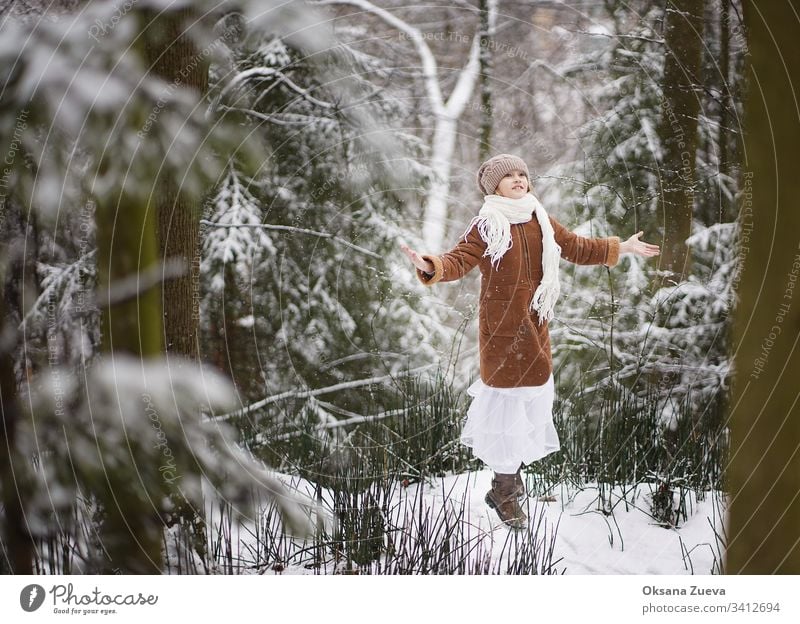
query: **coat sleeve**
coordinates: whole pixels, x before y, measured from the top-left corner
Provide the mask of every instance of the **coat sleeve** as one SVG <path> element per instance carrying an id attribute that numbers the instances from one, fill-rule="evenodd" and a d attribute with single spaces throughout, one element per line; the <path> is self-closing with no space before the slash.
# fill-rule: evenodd
<path id="1" fill-rule="evenodd" d="M 620 238 L 616 236 L 605 238 L 589 238 L 583 237 L 569 230 L 551 216 L 548 216 L 553 226 L 556 242 L 561 246 L 561 257 L 571 262 L 582 265 L 593 265 L 602 264 L 609 267 L 614 267 L 619 262 L 620 252 Z"/>
<path id="2" fill-rule="evenodd" d="M 460 279 L 475 267 L 480 261 L 486 248 L 486 244 L 480 236 L 477 226 L 473 225 L 467 235 L 466 240 L 462 239 L 455 247 L 446 253 L 438 256 L 422 254 L 422 258 L 431 261 L 435 267 L 432 274 L 416 269 L 417 278 L 427 286 L 440 282 L 454 281 Z"/>

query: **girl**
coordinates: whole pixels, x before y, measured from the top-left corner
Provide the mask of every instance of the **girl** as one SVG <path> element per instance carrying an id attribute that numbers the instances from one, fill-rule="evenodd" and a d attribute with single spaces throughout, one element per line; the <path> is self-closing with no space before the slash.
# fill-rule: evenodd
<path id="1" fill-rule="evenodd" d="M 464 240 L 442 256 L 421 254 L 403 244 L 401 248 L 415 266 L 418 278 L 426 285 L 457 280 L 478 265 L 482 274 L 479 311 L 480 378 L 467 390 L 472 399 L 460 441 L 495 472 L 491 488 L 484 501 L 497 512 L 503 522 L 514 528 L 524 528 L 527 519 L 517 499 L 525 494 L 520 468 L 561 448 L 552 417 L 554 394 L 551 351 L 548 328 L 560 290 L 558 271 L 559 256 L 576 264 L 615 266 L 621 254 L 632 253 L 648 257 L 659 255 L 659 247 L 639 240 L 641 231 L 622 243 L 619 237 L 587 238 L 574 234 L 549 215 L 532 193 L 527 164 L 517 156 L 502 153 L 482 163 L 476 178 L 485 203 L 466 229 Z"/>

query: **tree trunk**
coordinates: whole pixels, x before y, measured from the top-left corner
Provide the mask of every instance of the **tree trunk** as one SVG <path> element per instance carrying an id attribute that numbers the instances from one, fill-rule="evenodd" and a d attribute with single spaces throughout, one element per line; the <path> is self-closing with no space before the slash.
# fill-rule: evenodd
<path id="1" fill-rule="evenodd" d="M 664 222 L 664 236 L 658 269 L 666 272 L 661 283 L 680 282 L 688 274 L 689 262 L 688 250 L 685 241 L 691 233 L 695 186 L 695 162 L 697 147 L 697 120 L 700 104 L 695 85 L 700 82 L 703 28 L 704 0 L 668 0 L 665 13 L 664 38 L 666 47 L 663 85 L 662 118 L 658 129 L 662 146 L 660 211 Z"/>
<path id="2" fill-rule="evenodd" d="M 108 289 L 111 293 L 120 280 L 152 271 L 160 272 L 160 256 L 157 235 L 157 213 L 153 194 L 149 205 L 140 204 L 123 196 L 118 205 L 97 203 L 96 211 L 98 262 L 98 288 L 101 293 Z M 120 483 L 110 470 L 108 483 L 101 486 L 108 489 L 99 493 L 101 501 L 96 517 L 100 525 L 100 538 L 110 560 L 101 572 L 106 573 L 160 573 L 162 566 L 161 547 L 164 527 L 163 520 L 155 511 L 137 524 L 137 517 L 127 519 L 116 499 L 133 485 Z M 144 358 L 162 355 L 163 346 L 162 300 L 159 283 L 142 291 L 129 294 L 121 298 L 118 294 L 110 301 L 100 296 L 102 343 L 100 359 L 113 358 L 116 353 L 127 353 Z"/>
<path id="3" fill-rule="evenodd" d="M 434 176 L 429 194 L 429 200 L 426 208 L 423 234 L 426 248 L 429 253 L 438 253 L 443 243 L 446 225 L 450 183 L 450 176 L 457 129 L 457 119 L 444 113 L 436 117 L 432 151 L 431 166 Z"/>
<path id="4" fill-rule="evenodd" d="M 181 193 L 177 181 L 161 175 L 154 183 L 153 197 L 156 208 L 158 244 L 161 258 L 181 258 L 186 271 L 182 276 L 164 281 L 162 285 L 164 333 L 164 345 L 167 357 L 174 354 L 199 361 L 199 222 L 202 208 L 198 202 L 190 201 Z M 158 16 L 153 12 L 147 13 L 152 20 L 145 34 L 145 56 L 152 73 L 181 89 L 195 89 L 202 98 L 208 91 L 209 62 L 185 31 L 198 15 L 190 9 L 183 9 Z M 194 549 L 205 562 L 206 538 L 203 511 L 194 509 L 184 500 L 175 500 L 177 517 L 189 534 Z M 180 368 L 182 360 L 169 365 Z"/>
<path id="5" fill-rule="evenodd" d="M 16 328 L 8 327 L 9 321 L 13 321 L 14 317 L 6 313 L 6 300 L 0 296 L 0 317 L 3 323 L 3 330 L 0 334 L 5 337 L 0 343 L 0 405 L 2 424 L 0 431 L 0 484 L 2 488 L 3 522 L 2 540 L 4 557 L 10 566 L 10 572 L 14 574 L 33 574 L 33 542 L 26 523 L 22 502 L 25 488 L 20 487 L 19 476 L 24 474 L 29 468 L 27 459 L 19 457 L 15 449 L 15 433 L 20 414 L 13 358 L 17 335 Z"/>
<path id="6" fill-rule="evenodd" d="M 719 153 L 719 172 L 724 175 L 730 175 L 728 144 L 730 140 L 728 127 L 731 122 L 728 107 L 733 105 L 730 95 L 730 29 L 730 23 L 729 0 L 719 0 L 721 7 L 719 23 L 720 31 L 720 51 L 719 70 L 721 77 L 719 127 L 718 143 Z"/>
<path id="7" fill-rule="evenodd" d="M 734 574 L 800 574 L 800 411 L 796 381 L 800 378 L 800 350 L 797 343 L 800 326 L 800 295 L 797 291 L 800 272 L 800 214 L 795 207 L 800 189 L 795 153 L 800 140 L 800 127 L 795 100 L 787 94 L 787 85 L 800 84 L 800 59 L 796 53 L 797 3 L 750 0 L 744 3 L 744 15 L 751 55 L 745 120 L 748 169 L 744 180 L 751 183 L 752 203 L 746 194 L 743 211 L 752 210 L 752 231 L 740 250 L 743 263 L 733 341 L 736 374 L 732 389 L 730 488 L 731 499 L 726 572 Z"/>
<path id="8" fill-rule="evenodd" d="M 97 357 L 101 359 L 114 358 L 115 354 L 128 353 L 144 358 L 160 355 L 162 347 L 161 299 L 158 286 L 153 286 L 143 291 L 124 294 L 117 290 L 122 279 L 151 271 L 158 271 L 159 264 L 153 209 L 123 198 L 118 205 L 97 203 L 98 284 L 100 292 L 110 292 L 111 298 L 101 295 L 102 352 Z M 158 514 L 153 512 L 145 519 L 137 521 L 141 516 L 126 517 L 117 499 L 136 484 L 122 482 L 112 471 L 108 471 L 108 478 L 104 484 L 98 484 L 98 498 L 101 503 L 97 517 L 102 542 L 109 559 L 102 573 L 124 572 L 157 574 L 161 572 L 162 563 L 161 552 L 163 523 Z"/>
<path id="9" fill-rule="evenodd" d="M 479 55 L 480 68 L 479 81 L 480 103 L 480 124 L 479 161 L 482 163 L 490 157 L 491 151 L 492 118 L 493 114 L 490 78 L 492 67 L 492 39 L 494 35 L 493 30 L 494 24 L 490 23 L 489 4 L 495 0 L 480 0 L 479 4 L 480 14 L 480 27 L 481 47 Z"/>
<path id="10" fill-rule="evenodd" d="M 161 258 L 180 258 L 184 261 L 187 271 L 183 276 L 165 281 L 162 288 L 164 302 L 170 302 L 164 308 L 164 334 L 166 352 L 197 357 L 198 301 L 195 290 L 199 274 L 198 249 L 200 206 L 195 202 L 189 202 L 181 193 L 175 181 L 162 176 L 156 182 L 154 193 L 157 210 L 157 231 Z M 184 31 L 196 16 L 191 10 L 184 9 L 156 17 L 145 33 L 145 53 L 152 73 L 182 89 L 195 89 L 203 97 L 208 91 L 208 62 Z"/>
<path id="11" fill-rule="evenodd" d="M 665 61 L 662 89 L 662 114 L 658 131 L 662 148 L 662 157 L 660 165 L 660 214 L 664 224 L 663 240 L 657 268 L 662 272 L 655 274 L 654 288 L 667 287 L 681 282 L 689 271 L 690 259 L 685 241 L 690 235 L 694 211 L 695 163 L 697 148 L 699 98 L 696 85 L 701 82 L 701 59 L 704 13 L 704 0 L 667 0 L 664 21 Z M 662 412 L 667 419 L 681 408 L 675 402 L 672 391 L 680 382 L 680 372 L 656 368 L 649 377 L 649 381 L 664 401 Z M 681 354 L 672 346 L 667 354 L 671 364 L 680 364 Z M 668 446 L 676 444 L 675 430 L 668 428 L 665 432 L 664 443 Z"/>

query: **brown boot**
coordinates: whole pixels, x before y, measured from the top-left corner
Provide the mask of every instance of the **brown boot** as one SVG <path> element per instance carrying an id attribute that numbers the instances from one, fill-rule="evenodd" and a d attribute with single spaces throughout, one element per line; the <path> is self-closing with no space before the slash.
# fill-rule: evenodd
<path id="1" fill-rule="evenodd" d="M 527 517 L 519 505 L 516 493 L 516 474 L 506 474 L 494 473 L 495 477 L 492 481 L 492 489 L 486 494 L 485 501 L 490 507 L 496 510 L 501 520 L 507 525 L 515 529 L 520 529 L 526 526 L 527 521 Z"/>

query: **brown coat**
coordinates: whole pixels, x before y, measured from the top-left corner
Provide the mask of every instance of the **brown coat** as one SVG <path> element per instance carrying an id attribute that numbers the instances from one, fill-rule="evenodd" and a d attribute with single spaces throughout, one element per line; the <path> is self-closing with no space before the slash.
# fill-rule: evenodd
<path id="1" fill-rule="evenodd" d="M 422 255 L 434 265 L 433 275 L 417 270 L 417 276 L 425 285 L 458 280 L 479 264 L 482 275 L 479 310 L 480 375 L 485 384 L 495 387 L 539 386 L 545 383 L 552 371 L 552 355 L 547 321 L 539 325 L 538 313 L 529 311 L 530 301 L 543 276 L 542 261 L 542 230 L 535 215 L 529 222 L 511 225 L 512 245 L 494 270 L 488 257 L 483 256 L 486 246 L 475 225 L 452 250 L 439 256 Z M 571 262 L 583 265 L 602 264 L 613 268 L 619 261 L 619 237 L 599 238 L 585 238 L 570 231 L 550 216 L 557 242 L 561 247 L 561 257 Z"/>

